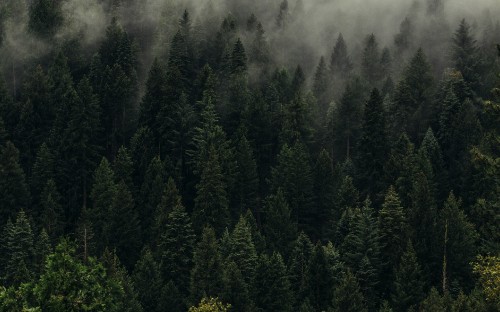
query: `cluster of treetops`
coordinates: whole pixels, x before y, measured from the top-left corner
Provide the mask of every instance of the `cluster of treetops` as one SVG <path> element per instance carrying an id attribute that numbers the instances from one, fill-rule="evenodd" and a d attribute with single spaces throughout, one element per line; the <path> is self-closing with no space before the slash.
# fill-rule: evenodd
<path id="1" fill-rule="evenodd" d="M 188 311 L 262 311 L 498 311 L 500 306 L 499 275 L 499 163 L 500 89 L 486 92 L 483 87 L 491 83 L 497 50 L 480 51 L 466 21 L 462 21 L 452 36 L 450 68 L 437 80 L 422 48 L 413 53 L 396 84 L 391 81 L 391 58 L 388 48 L 381 53 L 375 35 L 367 36 L 359 65 L 354 67 L 341 34 L 338 38 L 329 63 L 322 57 L 309 87 L 300 65 L 292 71 L 272 68 L 263 30 L 254 15 L 243 25 L 227 17 L 215 38 L 194 37 L 189 14 L 183 13 L 168 54 L 153 61 L 143 94 L 139 96 L 137 45 L 114 18 L 107 28 L 105 38 L 91 60 L 78 60 L 67 45 L 59 49 L 48 66 L 42 64 L 29 69 L 15 95 L 2 77 L 0 90 L 0 311 Z M 237 33 L 254 33 L 255 40 L 244 46 Z M 257 79 L 249 74 L 250 68 L 258 70 Z"/>

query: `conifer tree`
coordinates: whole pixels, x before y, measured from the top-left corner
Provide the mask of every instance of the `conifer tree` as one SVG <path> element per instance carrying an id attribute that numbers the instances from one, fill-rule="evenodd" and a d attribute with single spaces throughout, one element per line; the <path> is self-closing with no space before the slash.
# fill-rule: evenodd
<path id="1" fill-rule="evenodd" d="M 308 296 L 312 303 L 312 304 L 317 311 L 325 311 L 328 307 L 332 299 L 333 289 L 333 278 L 332 273 L 327 256 L 323 247 L 320 243 L 317 243 L 312 252 L 307 269 L 307 286 Z"/>
<path id="2" fill-rule="evenodd" d="M 344 79 L 348 78 L 353 68 L 353 65 L 347 51 L 347 47 L 343 37 L 342 33 L 340 33 L 335 44 L 333 52 L 331 56 L 330 65 L 330 70 L 333 75 Z"/>
<path id="3" fill-rule="evenodd" d="M 18 285 L 24 282 L 28 282 L 32 278 L 34 261 L 34 237 L 30 223 L 27 216 L 23 210 L 20 210 L 16 218 L 16 222 L 12 225 L 11 230 L 7 232 L 5 251 L 5 273 L 4 280 L 7 285 Z"/>
<path id="4" fill-rule="evenodd" d="M 146 311 L 161 312 L 158 308 L 161 295 L 161 289 L 163 282 L 160 271 L 159 266 L 156 262 L 150 250 L 146 248 L 142 252 L 141 256 L 138 262 L 136 263 L 132 277 L 133 282 L 139 296 L 139 300 L 145 312 Z"/>
<path id="5" fill-rule="evenodd" d="M 268 197 L 266 201 L 265 220 L 263 228 L 264 234 L 268 242 L 268 247 L 272 250 L 277 251 L 285 255 L 288 255 L 292 243 L 296 235 L 296 225 L 291 218 L 291 211 L 281 188 L 279 188 L 276 194 Z"/>
<path id="6" fill-rule="evenodd" d="M 363 294 L 361 293 L 360 288 L 355 276 L 351 272 L 349 269 L 344 274 L 344 275 L 340 284 L 335 289 L 333 295 L 331 312 L 366 312 L 367 310 L 366 306 L 365 306 Z"/>
<path id="7" fill-rule="evenodd" d="M 141 245 L 141 232 L 139 216 L 135 206 L 135 203 L 131 193 L 124 181 L 122 180 L 116 185 L 116 189 L 110 210 L 109 241 L 110 246 L 114 247 L 117 255 L 119 257 L 126 268 L 132 268 L 137 260 L 136 255 L 138 255 Z"/>
<path id="8" fill-rule="evenodd" d="M 317 201 L 317 217 L 315 223 L 321 227 L 322 238 L 326 239 L 331 229 L 327 228 L 332 225 L 328 222 L 330 217 L 333 213 L 335 197 L 335 189 L 338 183 L 338 176 L 335 174 L 331 157 L 327 151 L 324 149 L 319 153 L 314 170 L 314 190 Z"/>
<path id="9" fill-rule="evenodd" d="M 203 230 L 201 238 L 194 250 L 193 261 L 193 268 L 191 271 L 191 280 L 190 287 L 191 301 L 196 302 L 205 297 L 213 297 L 218 295 L 221 291 L 222 287 L 223 265 L 219 250 L 219 246 L 213 228 L 207 226 Z"/>
<path id="10" fill-rule="evenodd" d="M 374 34 L 369 34 L 365 40 L 362 61 L 362 72 L 365 79 L 373 86 L 375 86 L 381 74 L 380 69 L 380 53 L 377 40 Z"/>
<path id="11" fill-rule="evenodd" d="M 317 67 L 316 66 L 316 71 L 314 76 L 313 87 L 313 92 L 318 102 L 318 112 L 319 116 L 324 116 L 327 110 L 329 102 L 329 96 L 328 92 L 329 87 L 328 82 L 328 69 L 324 57 L 322 56 Z"/>
<path id="12" fill-rule="evenodd" d="M 92 223 L 97 240 L 97 250 L 99 253 L 103 251 L 107 244 L 109 244 L 110 232 L 109 226 L 111 221 L 113 202 L 116 195 L 116 185 L 113 171 L 107 159 L 103 157 L 99 166 L 94 173 L 94 182 L 90 196 L 92 200 L 92 206 L 89 210 L 90 223 Z"/>
<path id="13" fill-rule="evenodd" d="M 251 297 L 249 286 L 245 280 L 243 275 L 237 264 L 233 261 L 229 261 L 225 266 L 223 274 L 222 273 L 223 288 L 221 292 L 221 298 L 226 302 L 230 302 L 232 307 L 233 307 L 239 311 L 252 311 L 254 304 Z"/>
<path id="14" fill-rule="evenodd" d="M 424 286 L 425 286 L 420 266 L 418 262 L 416 254 L 411 241 L 408 241 L 406 251 L 401 256 L 401 260 L 399 265 L 395 271 L 395 276 L 392 297 L 393 307 L 398 311 L 407 311 L 407 309 L 413 306 L 415 308 L 424 296 Z"/>
<path id="15" fill-rule="evenodd" d="M 247 285 L 252 285 L 254 279 L 256 266 L 258 259 L 252 237 L 250 228 L 246 220 L 241 216 L 230 237 L 230 251 L 228 259 L 235 262 L 240 270 Z"/>
<path id="16" fill-rule="evenodd" d="M 160 264 L 164 280 L 172 280 L 183 296 L 187 295 L 189 288 L 190 273 L 192 264 L 194 244 L 196 238 L 192 228 L 190 217 L 185 210 L 184 206 L 179 201 L 173 208 L 173 210 L 168 214 L 166 226 L 161 235 L 159 250 L 161 253 L 161 262 Z"/>
<path id="17" fill-rule="evenodd" d="M 293 299 L 287 274 L 287 270 L 282 258 L 279 253 L 274 252 L 270 257 L 263 255 L 260 258 L 256 270 L 256 280 L 255 284 L 256 294 L 255 296 L 257 309 L 264 311 L 292 311 L 292 301 Z"/>
<path id="18" fill-rule="evenodd" d="M 34 266 L 34 273 L 39 274 L 43 271 L 46 259 L 47 256 L 52 253 L 52 248 L 49 237 L 45 229 L 42 229 L 36 238 L 36 241 L 34 241 L 34 258 L 33 262 Z"/>
<path id="19" fill-rule="evenodd" d="M 152 234 L 154 218 L 154 212 L 160 203 L 165 186 L 166 174 L 164 165 L 158 156 L 155 156 L 150 162 L 145 173 L 142 185 L 140 189 L 139 199 L 138 201 L 141 207 L 140 214 L 141 226 L 144 231 L 143 234 L 146 240 L 150 240 Z"/>
<path id="20" fill-rule="evenodd" d="M 202 225 L 207 224 L 213 226 L 217 233 L 221 233 L 227 225 L 229 221 L 229 201 L 224 178 L 221 167 L 221 160 L 214 146 L 209 146 L 208 155 L 205 165 L 202 169 L 200 182 L 196 185 L 197 193 L 195 199 L 195 209 L 193 213 L 193 221 L 196 229 L 201 231 Z"/>
<path id="21" fill-rule="evenodd" d="M 236 153 L 236 158 L 238 167 L 237 188 L 237 205 L 239 209 L 233 212 L 233 218 L 235 219 L 242 214 L 248 209 L 256 213 L 258 208 L 259 184 L 259 180 L 256 161 L 255 161 L 252 147 L 243 133 L 238 141 Z"/>
<path id="22" fill-rule="evenodd" d="M 55 34 L 63 24 L 64 18 L 61 6 L 61 3 L 48 0 L 37 0 L 32 2 L 30 7 L 29 14 L 29 22 L 28 26 L 30 31 L 43 38 L 49 38 Z"/>
<path id="23" fill-rule="evenodd" d="M 308 294 L 307 286 L 308 276 L 308 267 L 313 250 L 314 247 L 309 238 L 304 232 L 301 232 L 294 244 L 289 260 L 289 274 L 292 291 L 294 292 L 295 302 L 302 302 Z"/>
<path id="24" fill-rule="evenodd" d="M 19 152 L 12 142 L 7 142 L 5 145 L 0 147 L 0 220 L 2 220 L 2 225 L 9 218 L 14 217 L 17 212 L 22 209 L 28 209 L 30 202 L 30 193 L 26 181 L 24 172 L 19 163 Z"/>
<path id="25" fill-rule="evenodd" d="M 55 241 L 57 237 L 63 233 L 64 227 L 64 212 L 61 205 L 61 197 L 58 191 L 54 180 L 49 179 L 41 195 L 40 201 L 42 210 L 40 216 L 40 220 L 43 227 L 52 240 Z"/>
<path id="26" fill-rule="evenodd" d="M 386 132 L 386 123 L 385 114 L 383 106 L 383 102 L 378 89 L 374 89 L 371 94 L 370 98 L 366 104 L 364 110 L 363 122 L 361 132 L 361 137 L 358 143 L 356 158 L 356 167 L 359 173 L 360 186 L 366 190 L 368 194 L 377 194 L 382 191 L 383 169 L 384 163 L 387 158 L 389 151 L 388 140 Z"/>
<path id="27" fill-rule="evenodd" d="M 36 158 L 31 172 L 30 185 L 34 200 L 36 202 L 40 201 L 40 196 L 46 184 L 49 179 L 55 179 L 55 159 L 53 151 L 49 148 L 48 144 L 44 142 L 39 148 L 37 152 Z"/>
<path id="28" fill-rule="evenodd" d="M 162 195 L 161 200 L 156 208 L 154 212 L 153 222 L 151 232 L 152 230 L 152 240 L 151 242 L 155 251 L 159 245 L 160 239 L 167 226 L 168 221 L 168 215 L 173 211 L 175 207 L 182 205 L 181 198 L 175 182 L 172 177 L 169 177 Z"/>
<path id="29" fill-rule="evenodd" d="M 452 54 L 452 59 L 455 67 L 462 75 L 467 84 L 476 92 L 480 90 L 482 82 L 481 79 L 483 62 L 479 53 L 479 49 L 477 45 L 477 42 L 471 33 L 470 25 L 469 25 L 464 18 L 460 23 L 452 38 L 453 45 Z"/>
<path id="30" fill-rule="evenodd" d="M 135 189 L 133 178 L 134 170 L 134 164 L 129 151 L 125 146 L 121 146 L 119 149 L 113 164 L 113 168 L 117 182 L 123 181 L 128 188 L 133 193 Z"/>

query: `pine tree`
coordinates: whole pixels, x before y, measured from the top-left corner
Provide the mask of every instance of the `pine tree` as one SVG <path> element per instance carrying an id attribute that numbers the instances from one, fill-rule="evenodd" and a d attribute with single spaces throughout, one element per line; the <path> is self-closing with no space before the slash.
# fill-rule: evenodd
<path id="1" fill-rule="evenodd" d="M 116 185 L 113 171 L 107 159 L 103 158 L 99 166 L 94 173 L 94 182 L 90 196 L 92 200 L 92 206 L 89 210 L 90 221 L 93 226 L 94 231 L 97 238 L 97 249 L 98 253 L 102 252 L 109 243 L 110 234 L 109 227 L 111 221 L 111 211 L 116 194 Z"/>
<path id="2" fill-rule="evenodd" d="M 35 203 L 40 202 L 40 196 L 47 183 L 48 179 L 55 179 L 55 158 L 53 153 L 46 143 L 43 143 L 37 152 L 36 158 L 35 162 L 31 171 L 30 184 L 31 190 Z"/>
<path id="3" fill-rule="evenodd" d="M 146 248 L 142 252 L 140 260 L 136 263 L 132 277 L 133 282 L 139 296 L 139 300 L 144 310 L 146 311 L 161 312 L 158 308 L 161 292 L 161 288 L 163 283 L 159 267 L 154 258 L 150 250 Z"/>
<path id="4" fill-rule="evenodd" d="M 258 258 L 253 241 L 250 228 L 246 220 L 241 216 L 230 237 L 230 251 L 228 259 L 230 261 L 234 261 L 240 270 L 247 285 L 252 285 L 254 279 L 256 266 Z"/>
<path id="5" fill-rule="evenodd" d="M 221 291 L 222 287 L 223 265 L 219 251 L 219 245 L 213 228 L 209 227 L 205 227 L 202 233 L 201 238 L 194 250 L 193 261 L 193 269 L 191 270 L 190 297 L 192 302 L 197 302 L 204 297 L 213 297 L 218 295 Z"/>
<path id="6" fill-rule="evenodd" d="M 335 44 L 333 52 L 331 56 L 330 66 L 330 70 L 332 74 L 343 79 L 348 78 L 353 68 L 353 65 L 347 51 L 347 47 L 342 34 L 340 33 Z"/>
<path id="7" fill-rule="evenodd" d="M 193 222 L 197 230 L 201 230 L 202 226 L 207 224 L 213 226 L 217 234 L 221 233 L 227 225 L 229 221 L 229 203 L 225 180 L 221 168 L 221 161 L 214 146 L 210 146 L 208 152 L 208 157 L 205 166 L 202 170 L 200 182 L 196 186 L 197 192 L 195 200 L 195 209 L 193 213 Z"/>
<path id="8" fill-rule="evenodd" d="M 333 278 L 332 273 L 325 250 L 321 244 L 317 242 L 312 252 L 307 269 L 307 279 L 306 281 L 308 296 L 312 303 L 316 311 L 325 311 L 328 307 L 332 299 L 333 289 L 332 287 L 333 283 Z"/>
<path id="9" fill-rule="evenodd" d="M 411 241 L 408 241 L 406 251 L 401 256 L 401 261 L 394 274 L 395 276 L 392 297 L 393 307 L 398 311 L 406 311 L 412 306 L 415 308 L 420 303 L 424 296 L 424 286 L 425 286 L 420 267 L 416 254 Z"/>
<path id="10" fill-rule="evenodd" d="M 140 214 L 141 225 L 145 241 L 153 241 L 152 232 L 153 231 L 154 213 L 161 201 L 165 186 L 166 174 L 164 165 L 158 156 L 152 158 L 145 172 L 143 181 L 140 190 L 138 203 L 141 207 Z"/>
<path id="11" fill-rule="evenodd" d="M 257 169 L 257 165 L 254 156 L 253 150 L 245 135 L 243 133 L 238 141 L 238 144 L 236 152 L 236 158 L 238 167 L 237 188 L 238 191 L 237 196 L 237 203 L 238 209 L 233 214 L 233 219 L 235 219 L 242 214 L 248 209 L 256 213 L 258 212 L 259 180 Z"/>
<path id="12" fill-rule="evenodd" d="M 0 147 L 0 219 L 2 224 L 15 215 L 17 211 L 29 208 L 30 200 L 30 193 L 26 181 L 24 172 L 19 163 L 19 152 L 15 146 L 11 142 L 7 142 L 5 145 Z"/>
<path id="13" fill-rule="evenodd" d="M 47 256 L 52 253 L 52 248 L 51 244 L 50 239 L 45 229 L 42 229 L 38 235 L 34 244 L 34 259 L 33 263 L 34 265 L 34 269 L 35 273 L 40 275 L 43 270 Z"/>
<path id="14" fill-rule="evenodd" d="M 365 40 L 365 44 L 363 52 L 362 65 L 362 72 L 365 79 L 373 86 L 375 86 L 380 77 L 380 53 L 377 40 L 374 34 L 372 34 L 367 36 Z"/>
<path id="15" fill-rule="evenodd" d="M 109 238 L 109 242 L 110 246 L 114 247 L 118 257 L 119 257 L 126 268 L 132 268 L 137 260 L 136 256 L 139 252 L 141 244 L 141 232 L 139 216 L 135 206 L 134 200 L 130 191 L 123 180 L 116 185 L 116 189 L 110 211 Z"/>
<path id="16" fill-rule="evenodd" d="M 356 167 L 359 173 L 359 177 L 361 188 L 367 190 L 368 194 L 377 194 L 382 191 L 384 164 L 389 152 L 388 140 L 386 132 L 386 127 L 385 114 L 383 106 L 383 101 L 378 90 L 374 88 L 368 101 L 365 106 L 361 133 L 361 137 L 358 144 L 356 158 Z"/>
<path id="17" fill-rule="evenodd" d="M 385 281 L 381 282 L 383 286 L 387 285 L 392 279 L 392 269 L 398 266 L 399 260 L 405 249 L 405 244 L 408 238 L 408 226 L 405 212 L 402 207 L 395 189 L 391 186 L 387 192 L 382 208 L 379 213 L 378 222 L 380 237 L 380 241 L 383 264 L 383 271 L 381 275 Z"/>
<path id="18" fill-rule="evenodd" d="M 461 207 L 462 201 L 456 198 L 452 191 L 446 201 L 439 217 L 439 225 L 440 229 L 438 233 L 440 250 L 443 257 L 443 278 L 450 282 L 443 281 L 443 290 L 450 290 L 451 287 L 462 286 L 466 285 L 466 281 L 470 278 L 470 268 L 467 264 L 471 262 L 476 252 L 477 233 L 473 224 L 469 222 L 467 217 Z"/>
<path id="19" fill-rule="evenodd" d="M 328 80 L 328 69 L 324 57 L 322 56 L 316 69 L 313 82 L 313 92 L 318 102 L 318 115 L 323 117 L 326 113 L 328 108 L 329 100 L 329 96 L 328 92 L 329 87 Z"/>
<path id="20" fill-rule="evenodd" d="M 58 191 L 54 180 L 49 179 L 41 195 L 40 201 L 42 210 L 40 217 L 41 224 L 48 234 L 53 241 L 63 233 L 64 227 L 64 212 L 61 205 L 61 197 Z"/>
<path id="21" fill-rule="evenodd" d="M 309 238 L 304 232 L 301 232 L 295 242 L 290 256 L 289 271 L 290 280 L 292 291 L 294 292 L 295 302 L 302 302 L 308 294 L 307 284 L 308 278 L 308 267 L 313 250 L 314 247 Z"/>
<path id="22" fill-rule="evenodd" d="M 257 309 L 264 311 L 292 311 L 292 301 L 293 299 L 287 274 L 287 270 L 282 258 L 279 253 L 274 252 L 271 257 L 264 255 L 261 256 L 256 270 L 256 280 L 255 284 L 256 294 L 255 296 Z"/>
<path id="23" fill-rule="evenodd" d="M 12 226 L 6 238 L 6 252 L 5 273 L 4 280 L 7 285 L 18 285 L 24 282 L 28 282 L 32 278 L 34 259 L 34 238 L 30 223 L 27 216 L 23 210 L 20 210 L 17 216 L 16 221 Z"/>
<path id="24" fill-rule="evenodd" d="M 360 290 L 360 288 L 355 276 L 350 272 L 352 271 L 348 270 L 344 274 L 343 278 L 340 284 L 335 289 L 333 295 L 331 312 L 366 312 L 367 309 L 364 303 L 363 295 Z"/>
<path id="25" fill-rule="evenodd" d="M 398 52 L 397 55 L 401 55 L 402 53 L 406 52 L 411 49 L 413 42 L 414 38 L 414 26 L 412 21 L 409 17 L 405 17 L 405 19 L 401 23 L 399 29 L 399 33 L 394 36 L 394 43 Z"/>
<path id="26" fill-rule="evenodd" d="M 151 241 L 154 251 L 159 245 L 160 238 L 164 231 L 167 226 L 168 221 L 168 215 L 173 211 L 175 207 L 182 205 L 181 198 L 175 182 L 171 176 L 168 179 L 160 201 L 154 212 L 153 222 L 151 231 L 152 233 L 152 241 Z"/>
<path id="27" fill-rule="evenodd" d="M 130 191 L 134 193 L 135 187 L 133 179 L 134 169 L 134 164 L 129 151 L 125 146 L 121 146 L 119 149 L 113 164 L 113 169 L 115 173 L 116 181 L 118 182 L 123 181 Z"/>
<path id="28" fill-rule="evenodd" d="M 237 264 L 233 261 L 229 261 L 225 266 L 223 274 L 222 273 L 223 288 L 221 292 L 221 298 L 226 302 L 230 302 L 232 307 L 239 311 L 252 311 L 254 303 L 252 301 L 248 283 L 246 282 L 242 273 Z"/>
<path id="29" fill-rule="evenodd" d="M 462 75 L 467 84 L 476 92 L 480 90 L 482 83 L 481 79 L 483 62 L 479 53 L 479 49 L 477 45 L 477 42 L 471 33 L 470 25 L 469 25 L 464 18 L 460 23 L 458 28 L 455 32 L 452 39 L 453 43 L 452 56 L 452 60 L 456 69 L 461 72 Z"/>
<path id="30" fill-rule="evenodd" d="M 247 59 L 244 47 L 240 39 L 241 38 L 238 38 L 233 48 L 231 58 L 231 62 L 230 73 L 233 75 L 237 75 L 243 73 L 247 70 Z"/>
<path id="31" fill-rule="evenodd" d="M 337 176 L 332 165 L 332 158 L 324 148 L 319 154 L 314 169 L 314 191 L 316 196 L 318 209 L 316 223 L 321 227 L 322 239 L 326 240 L 330 233 L 331 232 L 329 226 L 331 226 L 330 222 L 328 222 L 330 217 L 333 213 L 336 192 L 335 190 L 337 186 Z"/>
<path id="32" fill-rule="evenodd" d="M 263 232 L 268 242 L 268 247 L 273 251 L 277 251 L 285 255 L 288 255 L 290 250 L 291 245 L 297 234 L 296 231 L 296 225 L 291 218 L 291 212 L 288 204 L 285 199 L 284 194 L 281 188 L 278 188 L 277 193 L 268 197 L 266 201 L 266 207 L 264 216 L 265 218 L 265 222 L 263 226 Z"/>
<path id="33" fill-rule="evenodd" d="M 161 235 L 159 250 L 161 253 L 161 261 L 160 265 L 164 280 L 172 280 L 183 296 L 187 295 L 189 288 L 189 282 L 193 256 L 194 243 L 196 238 L 192 228 L 190 217 L 186 212 L 184 206 L 179 201 L 173 208 L 173 210 L 168 214 L 166 226 Z"/>

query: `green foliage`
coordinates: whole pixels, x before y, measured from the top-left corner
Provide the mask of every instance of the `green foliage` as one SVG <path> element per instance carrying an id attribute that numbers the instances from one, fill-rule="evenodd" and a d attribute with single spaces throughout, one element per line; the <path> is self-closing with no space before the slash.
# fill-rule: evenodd
<path id="1" fill-rule="evenodd" d="M 347 312 L 360 312 L 367 311 L 362 293 L 361 293 L 359 285 L 355 277 L 350 270 L 347 270 L 342 279 L 339 285 L 335 289 L 333 294 L 332 307 L 331 311 L 334 312 L 338 311 Z"/>
<path id="2" fill-rule="evenodd" d="M 256 301 L 255 303 L 258 309 L 262 311 L 292 311 L 292 294 L 287 274 L 287 270 L 280 253 L 273 253 L 271 257 L 264 255 L 260 257 L 259 262 L 257 266 L 256 273 L 255 287 L 256 291 Z"/>
<path id="3" fill-rule="evenodd" d="M 284 194 L 281 188 L 278 188 L 276 195 L 272 195 L 267 198 L 264 216 L 265 216 L 265 222 L 263 228 L 263 232 L 267 239 L 270 250 L 275 250 L 287 255 L 289 253 L 290 247 L 296 235 L 296 225 L 291 218 L 291 212 L 288 204 L 285 199 Z"/>
<path id="4" fill-rule="evenodd" d="M 39 36 L 44 38 L 48 38 L 54 35 L 59 29 L 62 25 L 64 20 L 63 11 L 62 13 L 61 3 L 56 1 L 44 0 L 37 0 L 32 2 L 30 7 L 29 14 L 29 22 L 28 26 L 31 32 Z"/>
<path id="5" fill-rule="evenodd" d="M 139 300 L 145 312 L 146 311 L 155 311 L 160 312 L 159 306 L 159 302 L 161 298 L 161 289 L 163 282 L 161 275 L 159 266 L 155 260 L 150 250 L 146 248 L 142 252 L 140 259 L 136 264 L 132 276 L 132 280 L 136 290 L 139 295 Z"/>
<path id="6" fill-rule="evenodd" d="M 224 304 L 221 302 L 216 298 L 209 297 L 211 299 L 203 298 L 197 307 L 191 307 L 189 308 L 189 312 L 226 312 L 230 309 L 231 305 L 227 304 Z"/>

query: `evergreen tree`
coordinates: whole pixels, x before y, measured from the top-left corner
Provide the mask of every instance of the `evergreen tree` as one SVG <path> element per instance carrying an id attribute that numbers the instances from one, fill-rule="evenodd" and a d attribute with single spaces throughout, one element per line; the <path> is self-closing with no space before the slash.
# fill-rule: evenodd
<path id="1" fill-rule="evenodd" d="M 117 182 L 123 181 L 128 188 L 133 193 L 135 189 L 133 178 L 134 164 L 129 151 L 125 146 L 121 146 L 119 149 L 113 164 L 113 168 Z"/>
<path id="2" fill-rule="evenodd" d="M 20 210 L 29 208 L 30 200 L 30 193 L 26 181 L 24 172 L 19 163 L 19 152 L 15 146 L 11 142 L 7 142 L 5 145 L 0 147 L 0 219 L 2 224 L 12 217 Z"/>
<path id="3" fill-rule="evenodd" d="M 146 311 L 161 312 L 158 308 L 161 295 L 162 280 L 160 270 L 150 250 L 146 248 L 142 252 L 140 260 L 136 263 L 132 277 L 133 282 L 139 296 L 139 300 L 145 312 Z"/>
<path id="4" fill-rule="evenodd" d="M 132 268 L 137 259 L 141 245 L 141 232 L 138 213 L 135 206 L 134 200 L 130 191 L 123 180 L 116 185 L 116 189 L 111 208 L 110 206 L 109 242 L 110 246 L 114 247 L 117 255 L 119 257 L 126 268 Z"/>
<path id="5" fill-rule="evenodd" d="M 360 290 L 360 288 L 355 276 L 351 273 L 350 269 L 345 272 L 341 283 L 335 289 L 333 295 L 331 312 L 356 312 L 363 312 L 367 311 L 364 301 L 363 295 Z"/>
<path id="6" fill-rule="evenodd" d="M 195 209 L 193 213 L 193 219 L 196 230 L 201 230 L 202 226 L 206 224 L 213 226 L 217 233 L 221 233 L 223 229 L 227 226 L 229 219 L 229 202 L 224 177 L 221 168 L 221 161 L 214 146 L 210 146 L 205 166 L 202 170 L 200 182 L 196 186 L 197 192 L 195 200 Z"/>
<path id="7" fill-rule="evenodd" d="M 12 225 L 11 230 L 7 232 L 6 242 L 5 273 L 4 280 L 7 285 L 18 285 L 24 282 L 28 282 L 32 278 L 34 261 L 34 237 L 30 223 L 24 211 L 22 209 L 17 215 L 16 222 Z"/>
<path id="8" fill-rule="evenodd" d="M 287 274 L 287 270 L 282 258 L 279 253 L 274 252 L 271 257 L 264 255 L 260 257 L 256 270 L 256 279 L 255 283 L 256 295 L 256 301 L 255 303 L 258 309 L 262 311 L 292 311 L 292 301 L 293 299 Z"/>
<path id="9" fill-rule="evenodd" d="M 256 162 L 254 158 L 252 148 L 245 135 L 243 133 L 238 141 L 238 144 L 236 152 L 236 158 L 238 167 L 237 188 L 238 192 L 237 197 L 238 201 L 237 202 L 238 209 L 234 211 L 233 218 L 235 219 L 249 209 L 255 213 L 258 213 L 259 179 Z"/>
<path id="10" fill-rule="evenodd" d="M 61 205 L 61 197 L 58 191 L 54 180 L 49 179 L 41 195 L 40 201 L 42 210 L 40 217 L 41 224 L 46 232 L 54 242 L 57 237 L 63 233 L 64 227 L 64 212 Z"/>
<path id="11" fill-rule="evenodd" d="M 279 188 L 276 194 L 268 197 L 266 201 L 265 220 L 263 228 L 264 235 L 266 236 L 270 250 L 277 251 L 285 255 L 288 255 L 292 243 L 296 235 L 296 224 L 291 219 L 291 212 L 288 204 L 285 199 L 284 194 L 281 188 Z"/>
<path id="12" fill-rule="evenodd" d="M 109 244 L 110 232 L 109 226 L 111 221 L 113 202 L 116 196 L 116 186 L 113 171 L 107 159 L 103 158 L 99 166 L 94 173 L 94 181 L 90 195 L 93 204 L 89 211 L 90 222 L 92 223 L 95 235 L 98 238 L 97 243 L 97 249 L 98 253 L 102 252 L 107 245 Z"/>
<path id="13" fill-rule="evenodd" d="M 226 302 L 230 302 L 232 307 L 233 307 L 238 311 L 252 311 L 253 305 L 249 288 L 249 286 L 245 280 L 243 275 L 237 264 L 233 261 L 229 261 L 229 262 L 225 264 L 225 268 L 222 275 L 223 287 L 221 294 L 221 298 Z"/>
<path id="14" fill-rule="evenodd" d="M 219 251 L 219 247 L 214 230 L 210 227 L 205 227 L 201 236 L 201 238 L 194 250 L 193 261 L 193 268 L 191 271 L 191 281 L 190 285 L 191 301 L 196 302 L 205 297 L 212 297 L 218 295 L 221 291 L 222 287 L 223 265 Z"/>
<path id="15" fill-rule="evenodd" d="M 379 213 L 378 222 L 380 237 L 381 252 L 383 261 L 383 269 L 382 276 L 384 280 L 381 285 L 387 285 L 392 279 L 392 269 L 398 266 L 400 258 L 405 249 L 405 244 L 408 238 L 408 226 L 405 212 L 402 207 L 395 189 L 391 186 L 387 192 L 382 208 Z"/>
<path id="16" fill-rule="evenodd" d="M 402 254 L 400 263 L 395 272 L 395 276 L 392 297 L 393 305 L 396 311 L 406 311 L 411 307 L 415 308 L 424 296 L 424 286 L 425 286 L 421 271 L 416 254 L 411 241 L 408 241 L 406 251 Z"/>
<path id="17" fill-rule="evenodd" d="M 166 226 L 161 235 L 159 249 L 161 252 L 161 261 L 160 265 L 164 280 L 172 280 L 182 295 L 187 295 L 189 288 L 189 282 L 193 256 L 194 243 L 196 238 L 193 231 L 190 218 L 186 212 L 184 206 L 179 201 L 173 208 L 173 210 L 168 214 Z"/>
<path id="18" fill-rule="evenodd" d="M 33 262 L 34 266 L 34 271 L 37 275 L 42 273 L 43 271 L 46 259 L 47 256 L 52 253 L 52 248 L 49 237 L 45 229 L 42 229 L 34 242 L 34 258 Z"/>
<path id="19" fill-rule="evenodd" d="M 389 150 L 388 141 L 386 130 L 385 114 L 383 106 L 383 101 L 378 90 L 374 89 L 371 94 L 370 99 L 365 106 L 360 139 L 358 145 L 356 157 L 356 167 L 359 173 L 360 186 L 366 190 L 368 194 L 377 194 L 382 191 L 383 175 L 383 169 L 384 163 L 387 158 Z"/>
<path id="20" fill-rule="evenodd" d="M 330 66 L 330 70 L 332 74 L 343 79 L 348 78 L 353 68 L 353 65 L 347 51 L 347 47 L 343 37 L 341 33 L 340 33 L 335 44 L 333 52 L 331 56 Z"/>
<path id="21" fill-rule="evenodd" d="M 230 261 L 234 261 L 240 270 L 247 285 L 252 285 L 254 279 L 256 266 L 258 259 L 252 237 L 250 228 L 246 220 L 241 216 L 230 237 L 230 248 L 228 260 Z"/>
<path id="22" fill-rule="evenodd" d="M 318 101 L 318 112 L 319 116 L 324 116 L 327 110 L 329 102 L 329 96 L 328 92 L 329 87 L 328 82 L 328 69 L 324 57 L 322 56 L 316 69 L 313 82 L 313 92 L 315 96 Z"/>
<path id="23" fill-rule="evenodd" d="M 289 273 L 291 287 L 295 297 L 295 302 L 302 302 L 308 294 L 307 284 L 308 278 L 308 267 L 313 250 L 314 247 L 309 238 L 304 232 L 301 232 L 294 244 L 290 258 Z"/>
<path id="24" fill-rule="evenodd" d="M 321 227 L 322 239 L 326 239 L 331 229 L 327 228 L 331 225 L 329 221 L 330 216 L 332 216 L 335 205 L 335 192 L 338 182 L 338 178 L 334 170 L 331 157 L 324 148 L 319 154 L 314 169 L 314 190 L 317 201 L 317 217 L 315 223 Z"/>
<path id="25" fill-rule="evenodd" d="M 167 226 L 169 214 L 173 211 L 175 207 L 182 205 L 181 197 L 178 190 L 173 178 L 169 177 L 162 195 L 161 200 L 156 209 L 154 213 L 153 227 L 151 231 L 152 231 L 152 240 L 151 242 L 155 250 L 159 246 L 159 242 L 161 237 Z"/>
<path id="26" fill-rule="evenodd" d="M 464 18 L 460 23 L 452 38 L 453 45 L 452 52 L 452 58 L 453 64 L 458 71 L 460 71 L 467 84 L 476 92 L 480 90 L 482 82 L 481 77 L 483 73 L 482 71 L 483 61 L 479 53 L 479 49 L 476 41 L 471 33 L 470 25 L 469 25 Z"/>
<path id="27" fill-rule="evenodd" d="M 471 262 L 476 252 L 477 233 L 473 225 L 469 222 L 467 217 L 461 208 L 462 202 L 451 192 L 441 212 L 439 220 L 440 231 L 438 232 L 441 250 L 443 265 L 443 279 L 442 284 L 444 290 L 451 290 L 455 287 L 464 287 L 467 281 L 470 277 L 470 268 L 467 264 Z"/>
<path id="28" fill-rule="evenodd" d="M 374 34 L 366 36 L 365 45 L 363 50 L 362 65 L 362 72 L 365 79 L 374 87 L 380 78 L 381 71 L 380 70 L 380 53 L 377 40 Z"/>
<path id="29" fill-rule="evenodd" d="M 405 17 L 405 19 L 400 23 L 399 33 L 394 36 L 394 43 L 398 52 L 397 55 L 401 54 L 408 51 L 412 46 L 414 38 L 414 26 L 412 21 L 409 17 Z"/>
<path id="30" fill-rule="evenodd" d="M 317 243 L 314 248 L 311 255 L 307 269 L 307 279 L 306 281 L 308 296 L 312 303 L 312 304 L 316 311 L 326 311 L 332 299 L 333 289 L 333 278 L 331 268 L 330 268 L 327 256 L 323 247 L 320 243 Z"/>

